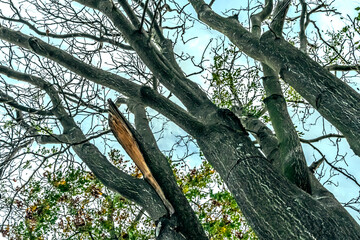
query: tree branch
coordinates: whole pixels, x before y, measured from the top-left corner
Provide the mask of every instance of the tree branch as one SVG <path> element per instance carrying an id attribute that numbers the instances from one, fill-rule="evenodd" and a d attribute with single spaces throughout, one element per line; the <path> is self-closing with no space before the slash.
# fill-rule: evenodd
<path id="1" fill-rule="evenodd" d="M 200 89 L 198 85 L 186 78 L 181 74 L 177 70 L 158 49 L 149 43 L 149 35 L 145 32 L 139 32 L 138 29 L 133 26 L 122 13 L 116 10 L 111 1 L 105 0 L 100 2 L 92 0 L 77 0 L 77 2 L 89 7 L 99 10 L 105 14 L 121 32 L 145 64 L 152 72 L 157 79 L 178 98 L 193 115 L 202 113 L 199 109 L 209 108 L 213 112 L 215 111 L 215 107 L 204 92 Z"/>
<path id="2" fill-rule="evenodd" d="M 17 142 L 7 155 L 1 159 L 0 166 L 0 180 L 2 180 L 4 176 L 4 173 L 8 166 L 14 159 L 17 153 L 23 149 L 29 146 L 33 143 L 33 140 L 29 140 L 24 143 Z"/>
<path id="3" fill-rule="evenodd" d="M 4 40 L 35 52 L 35 53 L 48 58 L 58 63 L 72 71 L 94 82 L 118 91 L 138 102 L 142 102 L 151 107 L 170 119 L 175 123 L 187 131 L 194 131 L 194 127 L 199 126 L 200 122 L 184 110 L 165 97 L 154 91 L 143 86 L 138 85 L 120 76 L 92 66 L 83 62 L 62 50 L 48 44 L 38 39 L 9 29 L 1 26 L 0 29 L 0 39 Z M 17 79 L 18 73 L 7 67 L 5 75 Z M 33 76 L 22 76 L 22 80 L 26 79 L 32 82 L 31 77 Z M 180 86 L 174 83 L 181 92 Z M 39 78 L 33 78 L 37 80 Z"/>
<path id="4" fill-rule="evenodd" d="M 217 14 L 202 0 L 188 0 L 192 5 L 197 13 L 200 20 L 208 25 L 212 28 L 222 33 L 228 37 L 240 50 L 252 57 L 256 59 L 261 61 L 263 59 L 263 55 L 260 49 L 261 49 L 259 39 L 253 34 L 248 31 L 236 20 L 232 18 L 225 18 Z"/>
<path id="5" fill-rule="evenodd" d="M 311 194 L 311 188 L 308 170 L 306 163 L 306 161 L 298 136 L 288 112 L 286 102 L 284 98 L 278 76 L 276 72 L 264 63 L 262 63 L 264 77 L 262 78 L 267 98 L 264 99 L 265 105 L 269 113 L 272 124 L 274 128 L 279 146 L 279 151 L 280 155 L 276 158 L 273 164 L 280 172 L 284 176 L 293 183 L 305 191 Z M 253 26 L 253 33 L 260 37 L 261 31 L 260 26 L 261 20 L 271 13 L 272 7 L 271 3 L 271 9 L 268 9 L 261 15 L 251 18 Z M 282 32 L 281 23 L 277 27 L 278 34 Z"/>
<path id="6" fill-rule="evenodd" d="M 129 106 L 130 111 L 134 112 L 135 118 L 135 124 L 137 131 L 140 135 L 142 140 L 140 142 L 142 147 L 146 153 L 145 159 L 150 169 L 162 188 L 167 198 L 171 203 L 175 209 L 175 215 L 179 218 L 178 225 L 179 223 L 178 229 L 189 239 L 208 239 L 188 201 L 178 186 L 172 170 L 167 158 L 163 155 L 157 145 L 157 143 L 150 128 L 145 109 L 143 105 L 135 103 L 131 103 Z"/>
<path id="7" fill-rule="evenodd" d="M 325 45 L 332 49 L 337 55 L 340 58 L 347 64 L 349 64 L 349 63 L 336 48 L 328 43 L 322 36 L 321 31 L 315 22 L 316 21 L 311 21 L 311 22 L 317 31 L 319 37 Z"/>
<path id="8" fill-rule="evenodd" d="M 280 157 L 273 163 L 277 166 L 280 166 L 281 173 L 288 179 L 306 192 L 311 193 L 311 189 L 308 170 L 305 157 L 295 128 L 287 109 L 287 105 L 284 97 L 282 91 L 278 76 L 272 69 L 265 64 L 262 64 L 264 73 L 263 82 L 267 97 L 264 100 L 265 105 L 269 113 L 271 122 L 276 134 L 279 144 Z"/>
<path id="9" fill-rule="evenodd" d="M 360 187 L 360 183 L 357 180 L 352 174 L 348 173 L 346 169 L 340 167 L 336 167 L 335 165 L 328 161 L 324 154 L 316 147 L 311 143 L 308 143 L 311 147 L 317 151 L 322 157 L 322 161 L 325 161 L 330 167 L 344 176 L 349 179 L 359 187 Z"/>
<path id="10" fill-rule="evenodd" d="M 18 110 L 26 112 L 40 115 L 45 116 L 50 116 L 54 115 L 52 114 L 51 110 L 44 110 L 36 109 L 24 106 L 16 102 L 14 98 L 6 94 L 0 90 L 0 103 L 4 103 Z M 0 73 L 5 73 L 3 72 L 4 68 L 3 66 L 0 66 Z"/>
<path id="11" fill-rule="evenodd" d="M 280 166 L 277 166 L 274 164 L 276 159 L 280 158 L 280 154 L 278 145 L 278 141 L 276 137 L 268 127 L 262 122 L 258 119 L 254 117 L 242 116 L 238 114 L 236 115 L 241 116 L 241 121 L 244 125 L 246 129 L 253 133 L 259 144 L 262 151 L 269 161 L 273 163 L 274 167 L 280 172 L 281 172 Z"/>
<path id="12" fill-rule="evenodd" d="M 241 50 L 253 58 L 266 64 L 277 73 L 280 73 L 281 78 L 290 85 L 316 109 L 345 136 L 355 154 L 360 155 L 360 127 L 357 115 L 360 116 L 360 105 L 353 104 L 360 101 L 360 95 L 353 89 L 345 83 L 330 73 L 309 57 L 284 40 L 271 32 L 264 33 L 259 41 L 250 34 L 237 22 L 233 20 L 221 17 L 213 12 L 202 0 L 189 0 L 198 14 L 200 19 L 211 27 L 223 33 Z"/>
<path id="13" fill-rule="evenodd" d="M 258 13 L 251 16 L 252 29 L 251 32 L 257 36 L 260 37 L 261 33 L 261 23 L 268 17 L 269 17 L 273 8 L 273 1 L 271 0 L 265 0 L 265 7 Z"/>
<path id="14" fill-rule="evenodd" d="M 279 0 L 274 10 L 274 16 L 272 21 L 270 25 L 270 29 L 276 36 L 277 37 L 281 37 L 284 23 L 286 15 L 290 5 L 291 1 L 292 0 L 281 0 L 280 2 Z"/>
<path id="15" fill-rule="evenodd" d="M 142 16 L 139 28 L 139 31 L 142 31 L 142 29 L 145 19 L 145 17 L 148 5 L 149 0 L 146 0 Z"/>
<path id="16" fill-rule="evenodd" d="M 309 16 L 314 13 L 315 13 L 320 9 L 324 7 L 330 6 L 326 4 L 321 4 L 315 7 L 315 8 L 311 10 L 306 14 L 306 18 L 309 19 Z M 289 18 L 286 20 L 293 21 L 301 17 L 301 15 L 295 17 Z M 308 20 L 304 23 L 308 23 L 307 24 L 309 23 Z"/>
<path id="17" fill-rule="evenodd" d="M 307 139 L 309 140 L 301 138 L 300 137 L 300 141 L 304 143 L 311 143 L 320 141 L 327 138 L 331 138 L 333 137 L 340 138 L 344 138 L 344 136 L 343 135 L 335 134 L 326 134 L 328 135 L 324 135 L 313 139 Z"/>
<path id="18" fill-rule="evenodd" d="M 124 10 L 126 14 L 129 18 L 132 24 L 137 28 L 137 27 L 140 28 L 141 23 L 139 22 L 138 17 L 134 12 L 129 4 L 127 0 L 118 0 L 119 3 Z"/>
<path id="19" fill-rule="evenodd" d="M 102 36 L 101 37 L 97 37 L 93 35 L 86 33 L 76 33 L 60 34 L 52 33 L 48 31 L 44 32 L 37 29 L 34 25 L 23 19 L 22 19 L 19 15 L 20 19 L 9 18 L 2 16 L 0 16 L 0 18 L 8 21 L 15 22 L 23 23 L 36 33 L 41 36 L 45 36 L 57 39 L 76 38 L 81 38 L 79 37 L 91 39 L 101 43 L 106 42 L 125 50 L 133 50 L 131 46 L 124 44 L 113 39 Z"/>
<path id="20" fill-rule="evenodd" d="M 335 64 L 331 65 L 325 66 L 325 70 L 326 69 L 330 71 L 350 71 L 354 70 L 360 73 L 360 65 L 344 65 Z"/>
<path id="21" fill-rule="evenodd" d="M 108 161 L 106 157 L 97 149 L 95 145 L 89 143 L 82 131 L 76 124 L 73 118 L 68 115 L 57 92 L 53 86 L 40 78 L 11 70 L 8 75 L 16 76 L 16 79 L 24 81 L 34 85 L 46 91 L 54 105 L 53 112 L 64 128 L 64 134 L 67 141 L 78 155 L 87 165 L 95 175 L 95 176 L 101 180 L 104 185 L 113 190 L 120 193 L 121 195 L 145 208 L 154 220 L 157 220 L 167 212 L 160 199 L 152 188 L 144 181 L 133 177 L 118 169 Z"/>
<path id="22" fill-rule="evenodd" d="M 307 12 L 307 5 L 305 1 L 306 0 L 300 0 L 300 1 L 302 8 L 300 20 L 300 30 L 299 34 L 300 42 L 300 50 L 305 53 L 307 52 L 307 38 L 305 32 L 307 24 L 306 23 L 308 13 Z"/>

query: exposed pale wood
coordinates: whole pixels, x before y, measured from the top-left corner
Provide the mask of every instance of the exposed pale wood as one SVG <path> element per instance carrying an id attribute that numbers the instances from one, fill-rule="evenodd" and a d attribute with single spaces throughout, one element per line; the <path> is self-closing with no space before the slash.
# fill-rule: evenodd
<path id="1" fill-rule="evenodd" d="M 108 100 L 109 108 L 109 125 L 114 135 L 118 141 L 142 173 L 144 177 L 148 182 L 152 186 L 159 196 L 168 210 L 170 215 L 174 214 L 174 209 L 170 202 L 166 198 L 161 188 L 152 174 L 150 170 L 145 161 L 138 144 L 125 119 L 111 99 Z"/>

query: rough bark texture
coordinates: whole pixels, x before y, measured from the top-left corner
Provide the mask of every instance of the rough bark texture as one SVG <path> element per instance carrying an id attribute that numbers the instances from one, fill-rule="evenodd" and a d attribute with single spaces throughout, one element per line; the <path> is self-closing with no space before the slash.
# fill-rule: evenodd
<path id="1" fill-rule="evenodd" d="M 175 178 L 167 158 L 162 154 L 158 147 L 155 139 L 149 126 L 145 110 L 142 104 L 134 104 L 130 104 L 131 111 L 135 113 L 135 125 L 138 133 L 137 138 L 139 138 L 140 147 L 143 151 L 145 159 L 151 171 L 161 186 L 167 198 L 171 203 L 175 210 L 174 218 L 177 219 L 176 227 L 178 232 L 180 232 L 188 239 L 208 239 L 189 203 L 179 187 L 178 186 Z"/>
<path id="2" fill-rule="evenodd" d="M 311 189 L 307 165 L 300 141 L 287 109 L 287 105 L 283 95 L 281 86 L 277 72 L 272 69 L 264 63 L 262 63 L 262 68 L 264 76 L 262 79 L 263 84 L 266 94 L 266 98 L 263 100 L 270 117 L 277 139 L 280 154 L 278 158 L 272 162 L 274 167 L 280 171 L 280 173 L 293 183 L 305 191 L 311 194 Z M 261 35 L 261 24 L 270 14 L 272 10 L 272 0 L 267 1 L 267 5 L 260 13 L 256 14 L 251 17 L 252 26 L 251 31 L 255 36 L 260 37 Z M 270 27 L 277 35 L 281 35 L 283 19 L 275 17 Z M 275 10 L 275 15 L 280 14 L 279 10 Z M 278 2 L 278 6 L 284 6 L 281 2 Z M 281 23 L 274 26 L 276 22 Z M 285 11 L 286 13 L 287 8 L 285 4 Z"/>
<path id="3" fill-rule="evenodd" d="M 275 168 L 278 168 L 283 175 L 289 180 L 305 191 L 311 194 L 311 189 L 308 171 L 305 157 L 297 133 L 287 110 L 287 105 L 283 95 L 280 83 L 276 73 L 271 69 L 267 65 L 263 64 L 263 73 L 264 71 L 263 83 L 267 96 L 264 100 L 265 104 L 270 116 L 272 124 L 274 128 L 279 145 L 280 157 L 274 161 Z"/>
<path id="4" fill-rule="evenodd" d="M 355 154 L 360 155 L 360 142 L 357 140 L 360 139 L 360 107 L 358 103 L 360 100 L 360 96 L 356 91 L 333 75 L 303 53 L 284 40 L 275 37 L 271 32 L 266 32 L 261 39 L 263 49 L 263 53 L 267 55 L 266 63 L 274 69 L 278 69 L 282 79 L 289 84 L 303 97 L 325 118 L 343 133 Z"/>
<path id="5" fill-rule="evenodd" d="M 344 239 L 344 237 L 351 239 L 356 239 L 360 237 L 360 228 L 348 213 L 341 211 L 335 211 L 330 207 L 321 204 L 308 194 L 300 190 L 275 171 L 267 159 L 263 157 L 253 145 L 248 138 L 239 133 L 222 126 L 212 126 L 205 132 L 203 136 L 198 138 L 199 144 L 207 158 L 216 169 L 224 180 L 237 201 L 244 214 L 260 239 Z"/>
<path id="6" fill-rule="evenodd" d="M 204 22 L 211 27 L 227 36 L 238 48 L 251 57 L 265 63 L 275 71 L 303 97 L 325 118 L 344 134 L 355 154 L 360 155 L 360 126 L 359 122 L 360 118 L 360 106 L 356 103 L 360 101 L 360 95 L 353 89 L 318 64 L 305 54 L 287 42 L 280 36 L 276 35 L 271 31 L 264 33 L 260 39 L 248 31 L 235 20 L 222 17 L 212 11 L 210 7 L 201 0 L 191 0 L 189 1 L 197 12 L 200 20 Z"/>
<path id="7" fill-rule="evenodd" d="M 321 183 L 316 179 L 314 175 L 309 173 L 311 186 L 312 190 L 312 197 L 322 205 L 328 212 L 333 214 L 343 222 L 349 222 L 349 224 L 354 224 L 354 226 L 358 226 L 355 220 L 350 217 L 349 214 L 343 207 L 328 190 L 327 191 Z M 276 143 L 272 139 L 276 138 L 269 128 L 263 124 L 260 120 L 253 118 L 243 118 L 242 122 L 244 122 L 249 129 L 254 133 L 258 140 L 262 150 L 268 159 L 277 158 L 280 156 L 280 152 Z M 348 238 L 352 239 L 353 235 Z M 271 144 L 268 143 L 271 142 Z"/>

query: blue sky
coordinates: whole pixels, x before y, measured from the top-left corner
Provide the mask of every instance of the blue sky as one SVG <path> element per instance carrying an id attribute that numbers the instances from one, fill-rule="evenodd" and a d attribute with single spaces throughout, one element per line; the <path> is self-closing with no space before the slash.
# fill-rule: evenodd
<path id="1" fill-rule="evenodd" d="M 333 142 L 337 139 L 333 139 L 327 140 L 323 140 L 314 144 L 317 147 L 322 151 L 330 162 L 336 161 L 337 150 L 340 155 L 346 155 L 346 162 L 342 161 L 336 164 L 337 166 L 346 168 L 348 172 L 358 179 L 360 179 L 360 172 L 358 167 L 360 158 L 353 153 L 345 139 L 343 139 L 338 143 L 339 149 L 335 148 Z M 333 6 L 343 13 L 343 19 L 338 16 L 327 15 L 323 13 L 318 13 L 311 15 L 311 20 L 315 20 L 324 31 L 328 30 L 340 31 L 346 24 L 350 24 L 347 20 L 347 16 L 356 16 L 355 7 L 360 6 L 360 2 L 355 0 L 348 0 L 344 1 L 334 1 Z M 191 41 L 184 47 L 181 43 L 174 49 L 181 52 L 184 48 L 193 53 L 199 52 L 197 60 L 199 61 L 201 55 L 211 37 L 222 36 L 219 33 L 199 24 L 196 28 L 192 29 L 188 32 L 188 36 L 197 36 L 197 38 Z M 311 139 L 323 135 L 325 129 L 327 133 L 338 133 L 336 129 L 325 120 L 317 118 L 321 116 L 317 113 L 315 113 L 307 120 L 307 124 L 303 125 L 298 118 L 294 118 L 294 122 L 297 126 L 297 130 L 304 133 L 303 139 Z M 346 202 L 359 195 L 359 187 L 341 174 L 332 178 L 333 184 L 326 184 L 325 187 L 329 189 L 337 198 L 341 202 Z M 238 7 L 246 8 L 248 1 L 215 1 L 213 8 L 218 13 L 227 9 Z M 312 147 L 303 143 L 304 152 L 309 165 L 315 160 L 319 159 L 320 155 L 312 149 Z M 191 77 L 191 79 L 199 84 L 206 90 L 209 84 L 198 75 Z M 189 73 L 198 70 L 189 64 L 182 64 L 183 69 Z M 246 22 L 244 26 L 246 27 L 248 16 L 244 13 L 239 16 L 240 22 Z M 329 167 L 324 163 L 325 173 L 322 181 L 326 180 L 329 175 Z M 347 209 L 359 223 L 360 222 L 358 213 L 348 208 Z M 353 83 L 352 88 L 356 84 L 360 85 L 360 79 L 357 77 L 352 79 Z M 206 65 L 212 62 L 212 56 L 205 54 L 208 61 Z M 315 28 L 310 24 L 307 29 L 308 34 Z M 295 9 L 292 5 L 289 10 L 289 14 L 294 13 Z M 195 164 L 199 161 L 192 158 L 191 164 Z M 295 30 L 299 30 L 298 23 L 294 26 Z M 187 9 L 191 9 L 190 5 Z"/>

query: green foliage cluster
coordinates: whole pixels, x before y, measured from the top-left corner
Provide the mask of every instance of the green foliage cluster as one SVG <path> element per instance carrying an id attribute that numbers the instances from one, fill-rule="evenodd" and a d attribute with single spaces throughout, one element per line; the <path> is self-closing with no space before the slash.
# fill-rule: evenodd
<path id="1" fill-rule="evenodd" d="M 79 165 L 75 164 L 54 172 L 50 171 L 54 164 L 47 164 L 43 169 L 42 178 L 35 178 L 30 181 L 26 188 L 20 190 L 18 195 L 13 201 L 13 206 L 18 212 L 22 212 L 24 217 L 20 219 L 11 226 L 7 226 L 2 232 L 3 236 L 9 239 L 111 239 L 115 237 L 119 239 L 154 239 L 154 223 L 137 206 L 109 190 L 90 172 L 86 171 Z M 193 207 L 200 220 L 211 239 L 257 239 L 253 232 L 247 225 L 234 199 L 226 189 L 222 181 L 218 175 L 208 163 L 204 161 L 199 167 L 188 169 L 186 164 L 177 163 L 173 165 L 173 170 L 177 178 L 178 184 Z M 131 161 L 125 160 L 118 150 L 113 150 L 108 154 L 114 165 L 136 177 L 141 177 L 141 173 Z"/>
<path id="2" fill-rule="evenodd" d="M 356 7 L 355 10 L 358 11 L 357 16 L 354 17 L 353 24 L 352 26 L 354 27 L 354 31 L 358 34 L 360 34 L 360 7 Z M 357 50 L 360 50 L 360 42 L 359 40 L 354 43 Z"/>
<path id="3" fill-rule="evenodd" d="M 358 13 L 353 17 L 348 16 L 350 23 L 342 28 L 340 31 L 332 32 L 334 31 L 327 31 L 326 34 L 331 39 L 328 43 L 324 48 L 325 56 L 324 54 L 325 61 L 327 65 L 334 64 L 350 64 L 351 62 L 350 60 L 346 59 L 347 53 L 349 50 L 349 45 L 353 51 L 360 50 L 360 41 L 357 36 L 360 34 L 360 7 L 356 7 L 355 9 Z M 343 19 L 343 17 L 340 18 Z"/>
<path id="4" fill-rule="evenodd" d="M 213 59 L 213 63 L 211 71 L 210 90 L 213 102 L 221 108 L 231 108 L 234 106 L 241 106 L 243 110 L 246 114 L 255 115 L 260 111 L 262 107 L 261 104 L 257 104 L 263 93 L 260 82 L 260 69 L 256 67 L 246 67 L 238 63 L 244 61 L 246 64 L 246 59 L 242 59 L 242 54 L 235 46 L 230 44 L 229 46 L 221 50 L 222 54 L 216 54 Z"/>
<path id="5" fill-rule="evenodd" d="M 234 46 L 230 44 L 228 48 L 224 48 L 222 54 L 214 56 L 212 68 L 212 77 L 210 80 L 210 91 L 213 101 L 217 106 L 230 109 L 236 106 L 241 107 L 243 116 L 251 116 L 261 118 L 266 123 L 270 122 L 269 115 L 265 114 L 263 101 L 266 96 L 261 81 L 261 72 L 259 67 L 246 68 L 241 62 L 246 62 L 246 59 L 242 59 L 239 55 L 239 50 Z M 284 96 L 287 102 L 293 107 L 297 107 L 300 103 L 306 101 L 292 87 L 282 82 L 284 90 Z"/>
<path id="6" fill-rule="evenodd" d="M 144 216 L 139 223 L 136 219 L 139 210 L 136 206 L 119 195 L 107 190 L 95 176 L 90 172 L 86 171 L 80 166 L 71 165 L 64 170 L 59 170 L 55 172 L 50 171 L 51 164 L 46 167 L 41 179 L 34 179 L 30 181 L 26 188 L 22 189 L 19 193 L 18 197 L 13 200 L 13 205 L 17 211 L 24 213 L 24 217 L 17 222 L 12 226 L 8 226 L 3 230 L 2 235 L 11 239 L 112 239 L 116 236 L 119 239 L 147 239 L 154 234 L 151 220 Z M 113 159 L 114 164 L 118 165 L 127 164 L 120 159 Z"/>
<path id="7" fill-rule="evenodd" d="M 186 197 L 192 205 L 201 223 L 211 239 L 257 239 L 254 233 L 246 223 L 244 218 L 235 201 L 231 194 L 226 188 L 221 178 L 211 166 L 208 162 L 204 161 L 199 167 L 192 168 L 187 171 L 181 171 L 185 166 L 178 168 L 174 168 L 175 175 L 177 176 L 177 181 Z"/>

